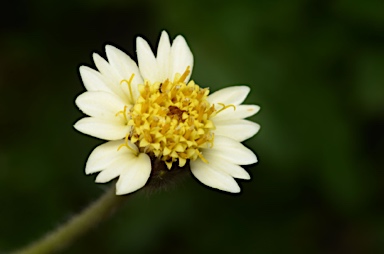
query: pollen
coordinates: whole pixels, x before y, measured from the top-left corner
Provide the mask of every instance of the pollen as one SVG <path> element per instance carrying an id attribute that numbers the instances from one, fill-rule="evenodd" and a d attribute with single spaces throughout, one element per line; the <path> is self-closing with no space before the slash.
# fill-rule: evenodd
<path id="1" fill-rule="evenodd" d="M 138 147 L 140 151 L 146 153 L 163 160 L 169 169 L 177 162 L 179 167 L 183 167 L 189 160 L 195 160 L 199 158 L 207 162 L 201 151 L 202 148 L 212 147 L 214 139 L 214 133 L 215 127 L 213 123 L 210 119 L 214 116 L 216 111 L 213 105 L 208 102 L 207 97 L 209 93 L 209 89 L 202 89 L 192 81 L 186 83 L 185 80 L 190 72 L 189 66 L 183 74 L 176 74 L 173 81 L 167 80 L 163 82 L 152 83 L 148 81 L 139 86 L 139 96 L 134 104 L 127 113 L 129 119 L 127 124 L 131 127 L 128 139 Z"/>

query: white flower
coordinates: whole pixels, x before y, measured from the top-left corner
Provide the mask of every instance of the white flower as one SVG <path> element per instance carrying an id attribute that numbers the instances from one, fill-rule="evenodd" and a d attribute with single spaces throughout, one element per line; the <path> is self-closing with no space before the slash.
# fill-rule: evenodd
<path id="1" fill-rule="evenodd" d="M 81 132 L 108 141 L 94 149 L 87 162 L 85 170 L 87 174 L 99 172 L 95 182 L 104 183 L 119 177 L 116 186 L 116 194 L 121 195 L 133 192 L 143 187 L 156 169 L 154 165 L 160 161 L 168 171 L 176 167 L 184 168 L 189 162 L 192 174 L 207 186 L 234 193 L 239 192 L 240 188 L 234 178 L 249 179 L 249 174 L 239 165 L 247 165 L 257 162 L 255 154 L 240 143 L 258 133 L 259 125 L 244 119 L 258 113 L 259 107 L 255 105 L 241 105 L 250 91 L 248 86 L 236 86 L 222 89 L 209 95 L 209 89 L 203 89 L 189 80 L 193 66 L 193 56 L 184 38 L 180 35 L 170 44 L 168 34 L 163 30 L 159 43 L 156 58 L 147 42 L 141 38 L 137 38 L 137 48 L 138 66 L 127 54 L 109 44 L 105 47 L 108 62 L 94 52 L 93 59 L 98 71 L 85 66 L 80 67 L 81 78 L 87 91 L 77 97 L 76 104 L 88 116 L 78 121 L 74 127 Z"/>

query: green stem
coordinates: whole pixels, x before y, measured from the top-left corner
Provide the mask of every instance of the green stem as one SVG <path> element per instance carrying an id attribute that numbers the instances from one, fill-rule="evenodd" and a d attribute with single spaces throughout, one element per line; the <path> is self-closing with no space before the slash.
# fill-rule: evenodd
<path id="1" fill-rule="evenodd" d="M 74 217 L 61 227 L 30 245 L 15 252 L 12 254 L 44 254 L 53 253 L 64 248 L 64 247 L 69 245 L 101 221 L 106 218 L 118 207 L 122 204 L 126 197 L 122 196 L 117 196 L 115 193 L 115 186 L 113 186 L 101 197 L 82 212 Z"/>

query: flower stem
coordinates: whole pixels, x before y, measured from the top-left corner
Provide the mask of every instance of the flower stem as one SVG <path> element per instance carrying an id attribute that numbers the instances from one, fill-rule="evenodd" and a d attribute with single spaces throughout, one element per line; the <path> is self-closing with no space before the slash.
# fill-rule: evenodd
<path id="1" fill-rule="evenodd" d="M 114 186 L 81 213 L 75 216 L 61 227 L 28 246 L 14 252 L 13 254 L 44 254 L 53 253 L 63 249 L 64 247 L 68 246 L 85 233 L 104 219 L 108 218 L 114 210 L 120 206 L 126 198 L 126 196 L 117 196 L 115 193 L 115 186 Z"/>

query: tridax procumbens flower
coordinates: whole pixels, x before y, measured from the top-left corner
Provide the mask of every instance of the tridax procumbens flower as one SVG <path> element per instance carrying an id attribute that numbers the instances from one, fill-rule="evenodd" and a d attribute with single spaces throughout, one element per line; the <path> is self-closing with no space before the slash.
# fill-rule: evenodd
<path id="1" fill-rule="evenodd" d="M 119 177 L 116 186 L 116 194 L 121 195 L 130 193 L 143 187 L 159 166 L 170 171 L 190 168 L 193 175 L 207 186 L 234 193 L 239 192 L 240 188 L 234 178 L 249 179 L 249 175 L 241 166 L 255 163 L 257 159 L 253 152 L 240 143 L 254 135 L 259 131 L 259 125 L 244 119 L 258 113 L 259 107 L 255 105 L 241 105 L 250 91 L 248 86 L 236 86 L 225 88 L 211 94 L 208 88 L 202 88 L 190 80 L 193 64 L 193 56 L 184 38 L 178 35 L 171 45 L 167 32 L 163 31 L 158 45 L 156 58 L 147 42 L 141 38 L 137 38 L 137 49 L 138 65 L 125 53 L 113 46 L 107 45 L 105 49 L 108 62 L 94 52 L 93 59 L 98 71 L 85 66 L 80 66 L 80 72 L 86 91 L 76 99 L 76 105 L 88 116 L 75 123 L 75 128 L 81 132 L 108 141 L 94 149 L 86 163 L 86 174 L 99 172 L 95 182 L 103 183 Z"/>

